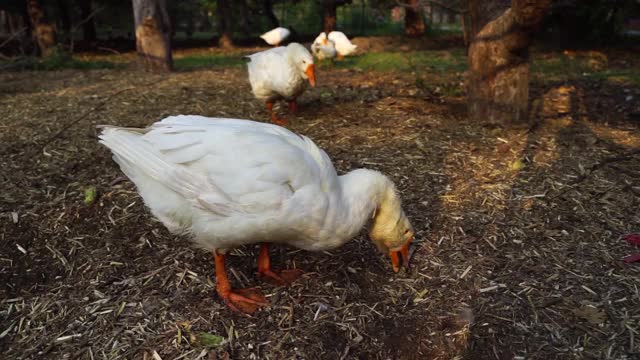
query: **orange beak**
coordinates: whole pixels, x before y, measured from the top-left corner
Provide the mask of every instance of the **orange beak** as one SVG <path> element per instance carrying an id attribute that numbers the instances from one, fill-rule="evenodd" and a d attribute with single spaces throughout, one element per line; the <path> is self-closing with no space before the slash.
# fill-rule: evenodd
<path id="1" fill-rule="evenodd" d="M 410 244 L 413 239 L 414 238 L 410 238 L 402 247 L 393 249 L 390 250 L 390 254 L 393 270 L 393 271 L 397 273 L 401 267 L 405 267 L 408 271 L 409 267 L 409 250 Z"/>
<path id="2" fill-rule="evenodd" d="M 327 45 L 328 44 L 328 40 L 327 39 L 323 39 L 323 41 L 322 41 L 324 45 Z"/>
<path id="3" fill-rule="evenodd" d="M 305 73 L 308 78 L 310 84 L 313 88 L 316 84 L 315 77 L 315 69 L 314 64 L 310 64 L 305 71 Z"/>

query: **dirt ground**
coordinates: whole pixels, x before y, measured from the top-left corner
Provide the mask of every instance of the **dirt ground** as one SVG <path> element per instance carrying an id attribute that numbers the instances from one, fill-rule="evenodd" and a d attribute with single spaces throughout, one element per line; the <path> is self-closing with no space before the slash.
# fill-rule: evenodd
<path id="1" fill-rule="evenodd" d="M 448 97 L 417 87 L 413 74 L 375 73 L 325 67 L 317 74 L 319 86 L 302 95 L 299 116 L 290 117 L 290 129 L 309 136 L 328 152 L 340 173 L 359 167 L 374 168 L 387 174 L 397 183 L 407 212 L 418 233 L 411 271 L 397 275 L 363 234 L 337 251 L 318 253 L 273 247 L 274 265 L 303 268 L 307 274 L 290 288 L 273 287 L 254 278 L 257 247 L 237 248 L 228 262 L 234 286 L 260 286 L 272 305 L 249 318 L 230 312 L 216 295 L 211 255 L 189 247 L 188 239 L 172 236 L 152 216 L 96 137 L 98 123 L 143 127 L 169 115 L 186 114 L 268 120 L 262 104 L 252 97 L 243 67 L 155 75 L 123 70 L 0 73 L 0 182 L 0 351 L 5 359 L 476 359 L 640 359 L 640 266 L 620 261 L 625 256 L 640 251 L 620 240 L 622 235 L 640 231 L 640 89 L 601 81 L 555 82 L 533 78 L 533 111 L 538 126 L 526 127 L 505 126 L 467 118 L 463 97 Z M 224 343 L 212 348 L 195 339 L 203 332 L 224 337 Z M 85 191 L 91 187 L 97 188 L 97 201 L 85 204 Z M 452 74 L 453 81 L 462 81 L 462 74 Z"/>

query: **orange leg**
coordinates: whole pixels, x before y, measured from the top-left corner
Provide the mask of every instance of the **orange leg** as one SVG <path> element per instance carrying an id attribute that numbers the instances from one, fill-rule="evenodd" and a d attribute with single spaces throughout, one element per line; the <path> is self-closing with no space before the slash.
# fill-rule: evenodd
<path id="1" fill-rule="evenodd" d="M 299 269 L 295 269 L 275 271 L 271 269 L 271 266 L 269 254 L 269 245 L 266 243 L 261 243 L 260 253 L 258 259 L 258 274 L 268 282 L 277 285 L 283 286 L 288 285 L 294 281 L 303 274 L 303 271 Z"/>
<path id="2" fill-rule="evenodd" d="M 274 103 L 272 102 L 267 102 L 266 105 L 267 108 L 270 113 L 271 117 L 271 122 L 276 125 L 285 126 L 287 123 L 286 119 L 280 118 L 278 117 L 276 113 L 273 109 Z"/>
<path id="3" fill-rule="evenodd" d="M 258 307 L 267 305 L 267 301 L 260 291 L 254 288 L 240 289 L 232 289 L 228 279 L 225 267 L 225 255 L 221 255 L 214 251 L 214 256 L 216 271 L 216 286 L 218 294 L 233 311 L 241 312 L 247 314 L 251 314 L 256 311 Z"/>
<path id="4" fill-rule="evenodd" d="M 289 112 L 292 113 L 296 113 L 298 110 L 298 106 L 297 101 L 298 100 L 294 99 L 288 102 Z"/>
<path id="5" fill-rule="evenodd" d="M 338 52 L 337 55 L 337 60 L 342 60 L 344 58 L 343 55 Z"/>

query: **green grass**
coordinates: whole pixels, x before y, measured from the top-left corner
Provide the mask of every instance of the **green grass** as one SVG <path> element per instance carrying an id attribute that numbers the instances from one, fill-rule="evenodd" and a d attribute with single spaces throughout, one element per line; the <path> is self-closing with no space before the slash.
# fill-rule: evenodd
<path id="1" fill-rule="evenodd" d="M 563 55 L 557 55 L 550 58 L 534 59 L 532 63 L 531 69 L 533 76 L 540 77 L 546 81 L 565 81 L 580 78 L 596 79 L 609 82 L 630 84 L 636 86 L 640 86 L 640 69 L 633 68 L 619 69 L 607 69 L 605 65 L 602 71 L 593 67 L 594 58 L 582 57 L 571 58 Z"/>
<path id="2" fill-rule="evenodd" d="M 231 67 L 244 65 L 246 62 L 241 55 L 233 55 L 229 56 L 225 55 L 192 55 L 174 59 L 174 66 L 176 70 L 191 70 L 205 68 L 210 68 Z"/>
<path id="3" fill-rule="evenodd" d="M 53 54 L 46 58 L 28 57 L 23 57 L 0 61 L 0 69 L 4 70 L 23 71 L 27 70 L 46 71 L 66 69 L 110 69 L 124 66 L 123 64 L 102 60 L 88 60 L 75 58 L 67 52 L 55 50 Z"/>
<path id="4" fill-rule="evenodd" d="M 440 74 L 465 71 L 467 67 L 466 58 L 461 49 L 454 49 L 449 51 L 427 51 L 366 53 L 362 55 L 344 58 L 344 60 L 335 62 L 336 66 L 342 68 L 357 68 L 366 71 L 372 70 L 384 72 L 399 71 L 424 71 L 435 72 Z"/>

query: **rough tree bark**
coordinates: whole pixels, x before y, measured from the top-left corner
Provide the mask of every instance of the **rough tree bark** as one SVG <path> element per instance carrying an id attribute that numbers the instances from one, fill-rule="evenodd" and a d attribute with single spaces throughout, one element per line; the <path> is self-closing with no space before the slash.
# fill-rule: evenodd
<path id="1" fill-rule="evenodd" d="M 425 30 L 425 26 L 421 8 L 419 0 L 408 0 L 405 9 L 405 34 L 412 37 L 419 36 L 423 35 Z"/>
<path id="2" fill-rule="evenodd" d="M 154 71 L 171 71 L 173 66 L 170 39 L 170 27 L 169 17 L 167 13 L 165 0 L 133 0 L 136 42 L 137 51 L 143 65 L 146 69 Z"/>
<path id="3" fill-rule="evenodd" d="M 276 28 L 280 26 L 279 20 L 278 19 L 275 15 L 273 11 L 273 1 L 271 0 L 264 0 L 263 3 L 263 9 L 264 13 L 269 21 L 270 21 L 272 28 Z"/>
<path id="4" fill-rule="evenodd" d="M 82 24 L 83 30 L 83 40 L 90 42 L 96 42 L 97 38 L 95 23 L 94 18 L 92 15 L 93 10 L 92 1 L 90 0 L 77 0 L 81 13 L 81 21 L 86 21 Z"/>
<path id="5" fill-rule="evenodd" d="M 337 8 L 348 3 L 351 3 L 351 0 L 322 0 L 322 28 L 324 32 L 328 34 L 332 31 L 336 30 L 337 18 Z"/>
<path id="6" fill-rule="evenodd" d="M 467 84 L 469 115 L 473 119 L 495 122 L 526 123 L 528 119 L 529 75 L 529 57 L 528 50 L 532 40 L 532 34 L 546 13 L 551 0 L 494 0 L 490 1 L 470 0 L 470 13 L 473 38 L 468 51 L 469 73 Z"/>
<path id="7" fill-rule="evenodd" d="M 223 48 L 228 48 L 233 47 L 232 36 L 232 15 L 230 3 L 226 0 L 217 0 L 218 31 L 219 35 L 218 45 Z"/>
<path id="8" fill-rule="evenodd" d="M 55 27 L 47 21 L 39 0 L 27 0 L 27 12 L 31 24 L 32 34 L 37 44 L 41 56 L 46 57 L 51 54 L 56 44 L 56 34 Z"/>

